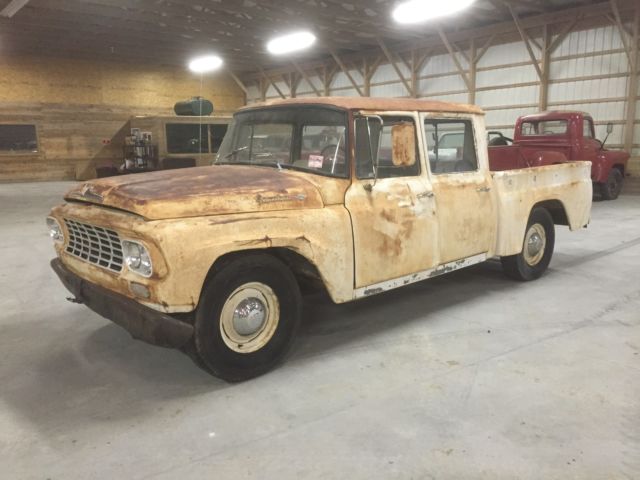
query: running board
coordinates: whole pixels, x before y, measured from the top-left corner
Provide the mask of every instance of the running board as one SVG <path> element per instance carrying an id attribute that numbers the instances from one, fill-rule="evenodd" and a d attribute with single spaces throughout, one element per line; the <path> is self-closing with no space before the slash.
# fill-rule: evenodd
<path id="1" fill-rule="evenodd" d="M 357 288 L 354 293 L 354 299 L 365 297 L 373 295 L 431 278 L 447 273 L 481 263 L 487 260 L 487 254 L 483 253 L 444 264 L 432 269 L 422 271 L 405 276 L 371 285 L 365 287 Z"/>

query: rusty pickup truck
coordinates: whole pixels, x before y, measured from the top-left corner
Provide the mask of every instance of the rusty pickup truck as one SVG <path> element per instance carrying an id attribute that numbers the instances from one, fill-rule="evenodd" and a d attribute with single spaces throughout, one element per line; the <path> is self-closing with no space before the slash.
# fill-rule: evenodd
<path id="1" fill-rule="evenodd" d="M 127 329 L 133 337 L 157 345 L 181 349 L 211 373 L 231 382 L 247 379 L 268 371 L 282 359 L 294 339 L 301 317 L 301 293 L 323 288 L 335 303 L 352 301 L 499 257 L 507 275 L 521 281 L 538 279 L 548 267 L 554 247 L 554 225 L 564 225 L 573 230 L 585 227 L 590 219 L 592 191 L 589 161 L 496 172 L 490 172 L 483 112 L 474 106 L 408 99 L 342 98 L 299 98 L 246 107 L 235 114 L 213 166 L 100 179 L 79 184 L 65 195 L 65 203 L 53 209 L 47 221 L 57 254 L 51 265 L 76 301 Z M 451 132 L 463 137 L 460 147 L 440 155 L 430 155 L 432 139 Z"/>

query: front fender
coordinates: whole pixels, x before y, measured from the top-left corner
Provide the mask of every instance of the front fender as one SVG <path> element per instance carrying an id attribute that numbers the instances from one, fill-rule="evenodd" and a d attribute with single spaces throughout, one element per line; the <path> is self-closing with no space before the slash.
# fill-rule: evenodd
<path id="1" fill-rule="evenodd" d="M 165 311 L 178 312 L 190 311 L 196 308 L 204 282 L 211 267 L 217 259 L 226 254 L 258 249 L 281 248 L 289 249 L 303 256 L 316 267 L 332 299 L 339 304 L 353 298 L 353 240 L 349 215 L 343 205 L 298 211 L 278 211 L 265 214 L 239 214 L 155 222 L 154 234 L 168 264 L 168 273 L 156 290 L 159 298 L 163 298 Z"/>

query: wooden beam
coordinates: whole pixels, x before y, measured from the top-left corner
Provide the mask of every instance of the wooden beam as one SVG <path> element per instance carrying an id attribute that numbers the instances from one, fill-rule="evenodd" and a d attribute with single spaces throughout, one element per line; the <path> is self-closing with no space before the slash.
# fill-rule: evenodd
<path id="1" fill-rule="evenodd" d="M 463 68 L 456 54 L 445 33 L 441 27 L 437 27 L 437 31 L 440 37 L 452 59 L 457 69 L 459 74 L 462 78 L 464 82 L 467 87 L 468 91 L 472 91 L 472 85 Z"/>
<path id="2" fill-rule="evenodd" d="M 518 31 L 523 41 L 537 73 L 541 81 L 543 77 L 543 73 L 538 63 L 538 60 L 535 55 L 531 46 L 531 42 L 529 37 L 521 23 L 519 18 L 513 9 L 510 4 L 506 4 L 507 7 L 512 17 Z"/>
<path id="3" fill-rule="evenodd" d="M 414 92 L 412 87 L 404 76 L 402 72 L 398 66 L 393 56 L 381 38 L 378 38 L 378 42 L 385 56 L 405 87 L 409 95 L 413 96 Z"/>
<path id="4" fill-rule="evenodd" d="M 548 48 L 551 55 L 566 38 L 569 34 L 577 25 L 580 21 L 582 17 L 578 16 L 572 21 L 567 23 L 557 35 L 553 41 Z"/>
<path id="5" fill-rule="evenodd" d="M 550 61 L 550 50 L 549 46 L 550 40 L 550 36 L 546 24 L 543 28 L 541 51 L 542 55 L 540 70 L 542 74 L 540 78 L 539 95 L 538 109 L 541 111 L 547 110 L 548 102 L 549 81 Z"/>
<path id="6" fill-rule="evenodd" d="M 321 92 L 317 89 L 313 83 L 310 78 L 305 72 L 298 64 L 298 63 L 292 60 L 291 62 L 294 67 L 296 70 L 302 77 L 312 89 L 317 96 L 322 96 Z"/>
<path id="7" fill-rule="evenodd" d="M 0 12 L 0 16 L 11 18 L 30 1 L 28 0 L 11 0 Z"/>
<path id="8" fill-rule="evenodd" d="M 237 85 L 241 88 L 245 95 L 247 97 L 249 93 L 247 88 L 245 84 L 229 69 L 227 67 L 226 72 L 230 75 Z"/>
<path id="9" fill-rule="evenodd" d="M 638 92 L 640 69 L 640 57 L 639 59 L 640 49 L 639 45 L 640 37 L 640 6 L 636 4 L 633 20 L 632 33 L 633 31 L 631 57 L 633 61 L 630 65 L 630 76 L 628 84 L 627 106 L 624 139 L 624 147 L 627 152 L 631 153 L 634 143 L 634 136 L 636 117 L 636 108 L 638 97 L 637 92 Z"/>
<path id="10" fill-rule="evenodd" d="M 347 68 L 341 60 L 333 49 L 329 48 L 329 52 L 341 70 L 349 80 L 357 92 L 360 96 L 364 96 L 363 92 L 354 79 Z"/>
<path id="11" fill-rule="evenodd" d="M 616 0 L 610 0 L 611 7 L 613 12 L 614 16 L 615 23 L 618 29 L 621 39 L 630 67 L 633 68 L 634 60 L 632 57 L 632 51 L 633 46 L 629 46 L 627 39 L 627 34 L 624 28 L 621 18 L 617 2 Z M 637 4 L 636 7 L 637 10 Z"/>
<path id="12" fill-rule="evenodd" d="M 280 96 L 281 98 L 285 99 L 286 97 L 285 95 L 277 85 L 265 72 L 261 67 L 259 67 L 259 71 L 261 72 L 263 76 L 268 82 L 276 91 Z"/>

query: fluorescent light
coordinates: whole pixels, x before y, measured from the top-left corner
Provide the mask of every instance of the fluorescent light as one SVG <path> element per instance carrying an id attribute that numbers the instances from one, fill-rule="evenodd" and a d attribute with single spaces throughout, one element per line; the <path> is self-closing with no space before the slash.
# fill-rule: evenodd
<path id="1" fill-rule="evenodd" d="M 449 15 L 469 7 L 476 0 L 442 0 L 438 1 L 426 0 L 410 0 L 400 4 L 393 10 L 392 15 L 395 21 L 399 23 L 417 23 L 439 17 Z"/>
<path id="2" fill-rule="evenodd" d="M 196 57 L 189 62 L 189 68 L 192 72 L 199 73 L 205 73 L 213 71 L 219 68 L 223 64 L 223 60 L 219 56 L 215 55 L 206 55 L 204 56 Z"/>
<path id="3" fill-rule="evenodd" d="M 305 49 L 309 47 L 315 43 L 316 39 L 315 35 L 308 31 L 299 31 L 274 38 L 267 43 L 267 49 L 270 53 L 277 55 L 289 53 Z"/>

